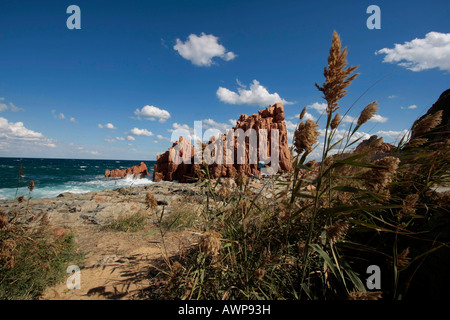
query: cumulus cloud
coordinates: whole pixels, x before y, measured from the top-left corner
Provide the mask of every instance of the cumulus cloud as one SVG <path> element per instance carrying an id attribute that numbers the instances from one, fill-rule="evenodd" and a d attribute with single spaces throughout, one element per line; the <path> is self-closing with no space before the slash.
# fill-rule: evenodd
<path id="1" fill-rule="evenodd" d="M 297 124 L 292 122 L 293 121 L 287 120 L 285 120 L 286 125 L 286 129 L 289 131 L 293 131 L 292 132 L 296 130 L 297 126 Z"/>
<path id="2" fill-rule="evenodd" d="M 104 141 L 108 143 L 116 143 L 116 140 L 111 138 L 105 138 Z"/>
<path id="3" fill-rule="evenodd" d="M 411 41 L 407 41 L 403 44 L 394 44 L 394 48 L 384 48 L 375 52 L 376 55 L 381 54 L 386 54 L 382 62 L 391 63 L 395 63 L 410 70 L 416 72 L 436 68 L 445 71 L 450 71 L 450 33 L 428 32 L 423 39 L 417 38 Z"/>
<path id="4" fill-rule="evenodd" d="M 389 131 L 379 131 L 375 134 L 378 136 L 385 137 L 383 138 L 387 137 L 395 141 L 395 140 L 399 140 L 403 137 L 406 136 L 407 138 L 410 132 L 408 131 L 410 130 L 405 130 L 407 129 L 400 131 L 387 130 Z"/>
<path id="5" fill-rule="evenodd" d="M 147 130 L 148 129 L 144 129 L 136 128 L 136 127 L 131 130 L 130 129 L 130 134 L 137 136 L 153 136 L 153 133 Z"/>
<path id="6" fill-rule="evenodd" d="M 401 107 L 401 109 L 410 109 L 410 110 L 418 108 L 417 107 L 417 105 L 411 105 L 407 107 Z"/>
<path id="7" fill-rule="evenodd" d="M 327 108 L 327 103 L 323 103 L 315 102 L 314 103 L 306 106 L 306 109 L 312 109 L 316 110 L 320 114 L 325 112 Z"/>
<path id="8" fill-rule="evenodd" d="M 389 118 L 380 115 L 378 114 L 374 115 L 369 121 L 382 123 L 385 123 L 388 119 Z"/>
<path id="9" fill-rule="evenodd" d="M 22 147 L 29 143 L 30 144 L 54 148 L 56 147 L 55 143 L 50 139 L 45 137 L 42 133 L 38 132 L 28 129 L 24 126 L 23 122 L 9 122 L 6 118 L 0 117 L 0 138 L 1 144 L 3 148 L 7 147 L 10 148 L 16 145 L 21 145 Z"/>
<path id="10" fill-rule="evenodd" d="M 98 127 L 102 129 L 117 129 L 112 123 L 108 123 L 104 125 L 100 124 L 98 124 Z"/>
<path id="11" fill-rule="evenodd" d="M 305 113 L 302 119 L 303 120 L 305 121 L 308 120 L 316 121 L 316 118 L 310 113 L 306 111 L 305 112 Z M 300 114 L 297 114 L 291 117 L 289 118 L 292 119 L 299 119 Z"/>
<path id="12" fill-rule="evenodd" d="M 162 136 L 163 135 L 158 134 L 157 137 L 157 139 L 161 140 L 165 140 L 170 141 L 170 138 Z"/>
<path id="13" fill-rule="evenodd" d="M 128 135 L 127 138 L 128 141 L 133 141 L 136 139 L 132 136 Z"/>
<path id="14" fill-rule="evenodd" d="M 218 37 L 212 35 L 208 35 L 202 32 L 201 35 L 190 34 L 187 41 L 183 42 L 179 39 L 176 39 L 176 44 L 173 48 L 184 58 L 190 61 L 195 65 L 200 66 L 210 66 L 214 63 L 212 59 L 216 57 L 220 58 L 226 61 L 230 61 L 237 56 L 231 51 L 226 51 L 225 47 L 218 43 Z"/>
<path id="15" fill-rule="evenodd" d="M 144 117 L 148 120 L 152 120 L 153 121 L 157 119 L 162 123 L 166 121 L 171 117 L 170 113 L 166 110 L 161 109 L 154 106 L 146 105 L 141 110 L 137 109 L 135 110 L 134 114 L 138 116 L 138 118 L 143 117 Z"/>
<path id="16" fill-rule="evenodd" d="M 202 122 L 202 124 L 204 129 L 216 129 L 225 134 L 226 134 L 227 130 L 231 129 L 234 126 L 230 123 L 219 123 L 212 119 L 204 119 Z"/>
<path id="17" fill-rule="evenodd" d="M 218 97 L 222 102 L 230 104 L 242 104 L 259 106 L 261 107 L 270 105 L 276 103 L 280 102 L 284 104 L 292 104 L 293 102 L 286 101 L 285 99 L 282 99 L 278 93 L 269 93 L 269 91 L 256 80 L 252 80 L 254 81 L 250 85 L 250 89 L 246 89 L 246 87 L 241 85 L 237 88 L 237 92 L 234 92 L 226 88 L 219 87 L 216 93 Z"/>

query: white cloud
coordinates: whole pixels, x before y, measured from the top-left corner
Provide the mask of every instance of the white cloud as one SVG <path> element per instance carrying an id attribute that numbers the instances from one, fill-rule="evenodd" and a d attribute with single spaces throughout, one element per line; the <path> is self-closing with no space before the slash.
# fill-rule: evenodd
<path id="1" fill-rule="evenodd" d="M 104 141 L 110 143 L 116 143 L 116 140 L 111 138 L 105 138 Z"/>
<path id="2" fill-rule="evenodd" d="M 157 139 L 161 140 L 165 140 L 170 141 L 170 138 L 165 137 L 159 134 L 157 135 Z"/>
<path id="3" fill-rule="evenodd" d="M 321 114 L 325 112 L 327 108 L 327 103 L 323 103 L 315 102 L 314 103 L 306 106 L 306 109 L 313 109 L 317 111 L 317 112 Z"/>
<path id="4" fill-rule="evenodd" d="M 287 120 L 285 120 L 287 130 L 290 131 L 295 131 L 297 128 L 297 124 L 292 122 L 293 121 Z"/>
<path id="5" fill-rule="evenodd" d="M 316 121 L 316 118 L 310 113 L 306 111 L 305 112 L 305 113 L 302 120 L 307 121 L 305 120 L 309 120 Z M 290 118 L 291 119 L 299 119 L 300 114 L 297 114 Z"/>
<path id="6" fill-rule="evenodd" d="M 67 117 L 64 113 L 57 113 L 56 110 L 52 109 L 51 112 L 54 118 L 59 120 L 63 120 L 67 119 L 71 122 L 73 123 L 77 123 L 76 119 L 74 117 L 70 116 Z M 17 111 L 23 110 L 22 108 L 18 108 L 14 106 L 16 109 L 15 113 Z M 17 110 L 18 109 L 20 110 Z"/>
<path id="7" fill-rule="evenodd" d="M 391 138 L 393 140 L 400 140 L 404 135 L 408 136 L 409 132 L 409 130 L 405 130 L 407 129 L 400 131 L 395 131 L 391 130 L 387 131 L 379 131 L 375 134 L 378 136 Z"/>
<path id="8" fill-rule="evenodd" d="M 393 99 L 399 97 L 396 95 L 392 95 L 388 96 L 388 99 Z"/>
<path id="9" fill-rule="evenodd" d="M 115 138 L 119 141 L 123 141 L 126 139 L 123 137 L 117 137 Z"/>
<path id="10" fill-rule="evenodd" d="M 173 48 L 184 58 L 190 61 L 195 65 L 200 66 L 211 66 L 213 63 L 213 58 L 217 57 L 227 61 L 233 60 L 236 56 L 232 51 L 226 52 L 225 47 L 218 43 L 218 37 L 212 35 L 208 35 L 202 32 L 201 35 L 190 34 L 187 41 L 183 42 L 179 39 L 176 39 L 176 44 Z"/>
<path id="11" fill-rule="evenodd" d="M 10 107 L 12 112 L 15 112 L 24 111 L 24 109 L 16 106 L 11 102 L 10 103 Z"/>
<path id="12" fill-rule="evenodd" d="M 146 129 L 141 129 L 134 127 L 130 132 L 130 134 L 137 136 L 153 136 L 153 133 L 149 131 Z"/>
<path id="13" fill-rule="evenodd" d="M 133 141 L 136 139 L 132 136 L 128 135 L 127 138 L 128 141 Z"/>
<path id="14" fill-rule="evenodd" d="M 206 129 L 216 129 L 220 131 L 225 134 L 227 131 L 227 130 L 232 128 L 234 126 L 230 123 L 219 123 L 212 119 L 204 119 L 202 122 L 203 128 Z"/>
<path id="15" fill-rule="evenodd" d="M 16 106 L 11 102 L 10 101 L 9 106 L 3 103 L 0 103 L 0 112 L 1 112 L 5 111 L 9 109 L 13 112 L 24 111 L 24 109 Z M 0 101 L 3 101 L 4 99 L 5 98 L 0 98 Z"/>
<path id="16" fill-rule="evenodd" d="M 0 139 L 2 147 L 11 149 L 18 147 L 26 147 L 30 145 L 35 145 L 53 148 L 56 146 L 52 140 L 45 137 L 42 133 L 38 132 L 28 129 L 24 126 L 23 122 L 9 122 L 6 118 L 0 117 Z"/>
<path id="17" fill-rule="evenodd" d="M 401 107 L 401 109 L 410 109 L 410 110 L 418 108 L 417 107 L 417 105 L 411 105 L 407 107 Z"/>
<path id="18" fill-rule="evenodd" d="M 347 114 L 343 116 L 342 115 L 342 120 L 340 120 L 344 123 L 353 123 L 357 121 L 357 118 L 349 115 Z"/>
<path id="19" fill-rule="evenodd" d="M 386 54 L 382 62 L 393 63 L 397 63 L 401 66 L 415 72 L 434 68 L 438 68 L 444 71 L 450 71 L 450 33 L 430 32 L 422 39 L 417 38 L 411 41 L 407 41 L 403 44 L 394 44 L 394 49 L 384 48 L 375 52 L 375 54 Z"/>
<path id="20" fill-rule="evenodd" d="M 386 117 L 384 117 L 378 114 L 375 115 L 368 121 L 383 123 L 387 121 L 389 119 Z"/>
<path id="21" fill-rule="evenodd" d="M 230 104 L 243 104 L 259 106 L 266 106 L 271 105 L 275 103 L 280 102 L 284 104 L 290 104 L 294 103 L 281 98 L 278 93 L 269 93 L 267 89 L 263 86 L 256 80 L 252 80 L 254 81 L 250 84 L 250 90 L 246 90 L 241 84 L 236 93 L 228 89 L 221 87 L 219 87 L 216 93 L 219 99 L 223 102 Z"/>
<path id="22" fill-rule="evenodd" d="M 172 129 L 168 129 L 169 132 L 172 132 L 178 129 L 181 129 L 186 130 L 192 133 L 193 133 L 193 129 L 191 128 L 186 124 L 180 124 L 175 122 L 175 123 L 172 124 Z"/>
<path id="23" fill-rule="evenodd" d="M 102 129 L 104 128 L 107 129 L 117 129 L 112 123 L 108 123 L 104 125 L 100 124 L 98 124 L 98 127 Z"/>
<path id="24" fill-rule="evenodd" d="M 163 123 L 164 122 L 171 117 L 170 113 L 166 110 L 160 109 L 154 106 L 146 105 L 141 110 L 137 109 L 135 110 L 134 114 L 138 116 L 139 117 L 144 117 L 148 120 L 152 120 L 153 121 L 159 118 L 159 122 Z"/>

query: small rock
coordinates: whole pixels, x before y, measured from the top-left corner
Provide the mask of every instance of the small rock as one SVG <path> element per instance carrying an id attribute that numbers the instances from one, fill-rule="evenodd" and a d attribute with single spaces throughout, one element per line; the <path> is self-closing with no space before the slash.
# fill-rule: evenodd
<path id="1" fill-rule="evenodd" d="M 71 234 L 71 230 L 67 229 L 59 229 L 57 230 L 53 233 L 55 237 L 63 237 L 67 235 Z"/>

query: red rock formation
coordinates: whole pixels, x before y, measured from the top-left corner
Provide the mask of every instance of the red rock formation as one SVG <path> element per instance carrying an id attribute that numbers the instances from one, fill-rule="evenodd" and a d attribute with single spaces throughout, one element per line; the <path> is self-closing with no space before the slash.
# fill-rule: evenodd
<path id="1" fill-rule="evenodd" d="M 267 149 L 269 158 L 271 154 L 271 129 L 277 129 L 279 133 L 279 162 L 278 173 L 283 173 L 291 170 L 291 162 L 286 125 L 284 119 L 284 109 L 281 103 L 277 103 L 251 116 L 241 115 L 236 125 L 233 129 L 234 134 L 238 129 L 242 129 L 244 133 L 250 129 L 254 129 L 257 137 L 257 149 L 254 150 L 257 161 L 262 160 L 259 158 L 260 138 L 258 135 L 260 129 L 267 129 Z M 199 165 L 194 165 L 194 153 L 196 149 L 189 140 L 181 137 L 179 141 L 175 142 L 169 150 L 157 157 L 157 161 L 154 167 L 154 173 L 153 180 L 156 181 L 166 180 L 170 181 L 175 180 L 182 182 L 195 181 L 194 178 L 198 177 Z M 242 148 L 238 143 L 237 135 L 234 136 L 234 158 L 227 161 L 226 157 L 227 139 L 228 135 L 222 135 L 221 137 L 223 144 L 223 160 L 221 164 L 216 161 L 208 166 L 209 171 L 211 178 L 224 177 L 235 177 L 237 172 L 242 172 L 247 175 L 258 175 L 261 173 L 257 163 L 250 164 L 249 143 L 249 138 L 245 137 L 245 152 L 241 160 L 241 164 L 238 163 L 238 148 Z M 220 141 L 212 137 L 208 144 L 204 147 L 213 149 L 215 145 L 217 149 Z M 173 151 L 178 157 L 174 162 L 170 155 Z M 180 157 L 183 157 L 183 163 L 177 164 Z M 184 154 L 178 155 L 178 150 L 184 150 Z M 210 153 L 215 157 L 215 151 Z M 219 153 L 219 149 L 215 150 Z"/>
<path id="2" fill-rule="evenodd" d="M 141 162 L 142 163 L 138 166 L 134 166 L 126 169 L 122 169 L 106 170 L 105 173 L 105 177 L 118 177 L 123 178 L 127 176 L 128 175 L 133 175 L 134 178 L 143 178 L 149 175 L 147 167 L 145 163 Z"/>
<path id="3" fill-rule="evenodd" d="M 157 161 L 154 166 L 154 172 L 153 179 L 155 182 L 164 180 L 169 181 L 173 181 L 186 182 L 195 177 L 193 165 L 194 148 L 189 139 L 185 139 L 181 136 L 178 142 L 177 140 L 169 150 L 164 153 L 157 156 Z M 176 152 L 175 148 L 181 148 L 182 152 Z M 175 154 L 175 163 L 172 159 L 171 154 Z M 190 150 L 190 157 L 188 152 L 185 151 Z M 182 163 L 177 164 L 178 162 Z"/>

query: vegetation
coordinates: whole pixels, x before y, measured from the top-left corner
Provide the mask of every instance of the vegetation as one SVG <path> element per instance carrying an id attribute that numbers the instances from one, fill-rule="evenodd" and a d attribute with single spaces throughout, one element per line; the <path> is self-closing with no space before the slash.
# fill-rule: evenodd
<path id="1" fill-rule="evenodd" d="M 147 223 L 148 216 L 146 212 L 140 211 L 134 213 L 122 214 L 113 221 L 106 225 L 105 228 L 108 229 L 120 232 L 136 232 L 144 229 L 144 228 Z"/>
<path id="2" fill-rule="evenodd" d="M 377 102 L 372 102 L 363 109 L 357 121 L 351 125 L 344 137 L 336 138 L 341 119 L 339 101 L 346 93 L 346 89 L 357 76 L 354 72 L 357 67 L 347 67 L 347 49 L 342 50 L 339 35 L 334 33 L 327 66 L 324 71 L 325 81 L 322 87 L 316 84 L 327 102 L 325 136 L 320 145 L 319 140 L 318 124 L 310 120 L 300 122 L 295 133 L 293 149 L 297 152 L 293 160 L 293 171 L 287 176 L 270 178 L 260 192 L 252 191 L 246 178 L 239 174 L 235 186 L 227 179 L 205 180 L 201 183 L 205 196 L 203 215 L 203 233 L 198 244 L 189 251 L 167 261 L 167 285 L 165 296 L 170 299 L 348 299 L 352 300 L 399 299 L 419 297 L 438 297 L 446 289 L 438 284 L 449 280 L 442 262 L 449 257 L 448 206 L 450 193 L 435 193 L 434 187 L 448 183 L 449 165 L 449 142 L 429 143 L 419 135 L 426 134 L 442 122 L 438 114 L 415 125 L 415 132 L 420 134 L 413 139 L 404 138 L 388 155 L 376 153 L 383 141 L 379 139 L 355 153 L 350 147 L 359 141 L 354 133 L 377 113 Z M 368 268 L 373 264 L 381 269 L 381 285 L 373 289 L 367 286 Z M 323 146 L 321 161 L 307 161 L 309 155 L 319 145 Z M 208 177 L 208 166 L 203 167 L 204 176 Z M 272 192 L 271 196 L 262 193 L 264 189 Z"/>
<path id="3" fill-rule="evenodd" d="M 0 299 L 19 300 L 38 298 L 46 288 L 64 280 L 68 264 L 78 264 L 82 259 L 82 255 L 76 251 L 72 232 L 59 235 L 53 233 L 48 226 L 46 215 L 42 218 L 38 227 L 34 228 L 27 228 L 16 220 L 17 214 L 10 218 L 7 213 L 1 211 L 0 217 Z"/>

